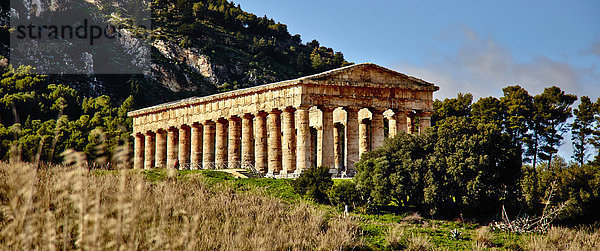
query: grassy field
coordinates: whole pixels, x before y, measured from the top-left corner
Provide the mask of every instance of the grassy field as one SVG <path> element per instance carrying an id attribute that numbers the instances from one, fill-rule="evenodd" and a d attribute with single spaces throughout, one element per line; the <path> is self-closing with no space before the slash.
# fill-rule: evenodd
<path id="1" fill-rule="evenodd" d="M 545 235 L 520 235 L 492 231 L 488 227 L 468 222 L 427 219 L 413 213 L 399 214 L 380 214 L 352 213 L 345 215 L 341 209 L 312 202 L 295 194 L 287 179 L 236 179 L 224 172 L 210 171 L 141 170 L 115 171 L 87 171 L 79 169 L 57 167 L 50 170 L 37 171 L 28 164 L 0 164 L 0 250 L 40 249 L 44 250 L 97 249 L 154 250 L 204 250 L 208 249 L 243 250 L 346 250 L 350 249 L 397 250 L 401 249 L 416 250 L 596 250 L 600 248 L 600 232 L 594 229 L 574 230 L 555 228 Z"/>

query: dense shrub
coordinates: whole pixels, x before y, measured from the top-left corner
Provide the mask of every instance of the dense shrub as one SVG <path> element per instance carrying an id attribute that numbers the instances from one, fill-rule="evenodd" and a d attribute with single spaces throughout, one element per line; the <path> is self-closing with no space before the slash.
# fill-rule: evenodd
<path id="1" fill-rule="evenodd" d="M 321 166 L 322 167 L 314 167 L 310 168 L 301 174 L 298 179 L 291 182 L 291 184 L 295 191 L 299 194 L 315 200 L 322 203 L 327 202 L 328 198 L 327 194 L 329 190 L 333 184 L 333 181 L 329 172 L 329 168 Z"/>
<path id="2" fill-rule="evenodd" d="M 423 195 L 423 174 L 422 170 L 426 169 L 425 157 L 428 151 L 425 147 L 425 143 L 422 138 L 402 133 L 387 142 L 379 149 L 365 154 L 356 166 L 358 172 L 355 178 L 358 190 L 367 200 L 376 205 L 385 205 L 392 203 L 397 205 L 414 206 L 421 207 Z"/>
<path id="3" fill-rule="evenodd" d="M 433 129 L 421 136 L 401 134 L 385 142 L 384 146 L 363 156 L 357 165 L 358 174 L 356 180 L 358 189 L 377 205 L 385 206 L 389 204 L 414 208 L 435 215 L 451 215 L 462 213 L 476 215 L 496 213 L 501 207 L 501 203 L 505 203 L 517 197 L 515 192 L 520 168 L 520 161 L 508 137 L 502 134 L 500 128 L 490 123 L 473 123 L 467 118 L 450 117 L 441 122 Z"/>
<path id="4" fill-rule="evenodd" d="M 564 223 L 592 223 L 600 220 L 600 184 L 600 166 L 588 165 L 581 166 L 574 164 L 568 164 L 562 159 L 557 159 L 549 165 L 543 164 L 536 168 L 530 167 L 524 168 L 524 173 L 521 185 L 523 194 L 521 199 L 524 201 L 528 211 L 532 213 L 541 212 L 549 200 L 549 206 L 554 206 L 566 203 L 564 209 L 557 219 Z"/>
<path id="5" fill-rule="evenodd" d="M 329 199 L 332 204 L 338 206 L 346 205 L 350 206 L 355 207 L 360 204 L 361 200 L 360 201 L 360 196 L 357 190 L 354 182 L 350 181 L 341 181 L 332 187 L 329 192 Z"/>

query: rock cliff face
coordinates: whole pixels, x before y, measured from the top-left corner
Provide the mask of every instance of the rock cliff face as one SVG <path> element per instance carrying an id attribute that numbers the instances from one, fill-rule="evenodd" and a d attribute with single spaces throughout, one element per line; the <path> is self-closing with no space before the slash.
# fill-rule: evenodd
<path id="1" fill-rule="evenodd" d="M 150 38 L 146 47 L 127 30 L 122 38 L 118 39 L 118 47 L 104 50 L 119 57 L 109 58 L 113 68 L 120 69 L 123 64 L 134 62 L 138 65 L 148 66 L 144 74 L 93 75 L 100 62 L 107 61 L 107 57 L 97 50 L 87 51 L 74 50 L 70 53 L 60 53 L 59 58 L 68 57 L 67 63 L 61 68 L 67 71 L 84 65 L 87 74 L 71 75 L 57 74 L 49 77 L 55 83 L 68 83 L 80 91 L 85 96 L 109 95 L 116 100 L 123 100 L 133 94 L 136 106 L 143 107 L 193 96 L 204 96 L 220 92 L 275 82 L 324 71 L 348 64 L 341 53 L 336 53 L 330 48 L 321 47 L 317 40 L 303 45 L 299 35 L 290 36 L 286 26 L 265 17 L 259 17 L 243 11 L 233 3 L 217 0 L 162 0 L 152 2 L 152 28 L 148 30 Z M 150 0 L 23 0 L 10 8 L 5 0 L 0 5 L 0 29 L 2 36 L 0 40 L 0 55 L 9 58 L 8 24 L 10 15 L 33 18 L 66 11 L 71 7 L 92 10 L 114 11 L 115 1 L 132 4 Z M 47 62 L 50 66 L 56 57 L 43 53 L 31 53 L 33 62 Z M 120 20 L 115 11 L 92 17 L 104 22 Z M 195 14 L 188 16 L 186 10 L 190 9 L 193 4 Z M 69 48 L 69 41 L 65 41 L 65 48 Z"/>
<path id="2" fill-rule="evenodd" d="M 219 86 L 231 82 L 230 73 L 243 74 L 244 68 L 236 66 L 229 70 L 228 66 L 214 64 L 209 56 L 202 54 L 196 47 L 184 48 L 167 40 L 157 39 L 151 42 L 152 62 L 144 62 L 148 52 L 140 51 L 141 43 L 127 33 L 118 40 L 121 51 L 139 64 L 150 64 L 150 72 L 146 73 L 143 79 L 159 89 L 165 89 L 174 93 L 184 92 L 204 95 L 216 92 Z M 63 10 L 75 2 L 71 0 L 23 0 L 22 6 L 11 6 L 13 15 L 17 15 L 30 19 L 43 16 L 53 12 Z M 87 75 L 84 79 L 80 76 L 70 81 L 79 89 L 84 89 L 92 96 L 105 94 L 112 95 L 111 88 L 116 83 L 106 83 L 113 80 L 100 76 Z M 93 55 L 85 51 L 65 55 L 65 62 L 70 62 L 70 65 L 62 66 L 66 73 L 80 65 L 85 65 L 85 69 L 89 69 L 89 74 L 93 71 L 95 59 Z M 46 62 L 45 65 L 52 65 L 51 61 L 56 57 L 45 57 L 39 53 L 32 53 L 32 60 L 38 62 Z M 9 42 L 4 39 L 0 45 L 1 56 L 9 58 Z M 3 6 L 0 24 L 9 25 L 8 9 Z M 104 2 L 87 0 L 82 4 L 87 4 L 87 8 L 95 6 L 100 7 Z M 70 79 L 70 76 L 61 76 L 61 80 Z M 164 98 L 160 98 L 155 102 L 162 102 Z"/>
<path id="3" fill-rule="evenodd" d="M 176 64 L 172 65 L 164 65 L 156 61 L 152 63 L 152 78 L 166 87 L 175 92 L 185 90 L 190 91 L 194 91 L 199 88 L 194 81 L 194 76 L 189 76 L 196 74 L 204 78 L 209 82 L 217 84 L 222 83 L 224 79 L 216 74 L 216 68 L 211 62 L 208 56 L 200 54 L 196 48 L 191 48 L 183 49 L 177 45 L 160 40 L 156 40 L 152 45 L 165 59 Z M 177 74 L 182 74 L 184 78 L 178 78 Z M 185 68 L 191 69 L 191 72 L 186 72 Z"/>

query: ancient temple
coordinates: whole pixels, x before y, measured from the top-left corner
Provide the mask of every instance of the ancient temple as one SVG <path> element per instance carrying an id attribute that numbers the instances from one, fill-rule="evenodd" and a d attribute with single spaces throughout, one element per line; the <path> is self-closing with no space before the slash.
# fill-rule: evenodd
<path id="1" fill-rule="evenodd" d="M 327 166 L 335 173 L 352 174 L 361 154 L 381 146 L 386 137 L 391 137 L 400 132 L 419 133 L 430 127 L 434 92 L 440 89 L 433 84 L 374 64 L 357 64 L 297 79 L 232 91 L 204 97 L 191 98 L 133 111 L 127 114 L 133 118 L 134 152 L 134 168 L 168 168 L 211 169 L 252 167 L 261 172 L 278 177 L 294 176 L 312 166 Z"/>

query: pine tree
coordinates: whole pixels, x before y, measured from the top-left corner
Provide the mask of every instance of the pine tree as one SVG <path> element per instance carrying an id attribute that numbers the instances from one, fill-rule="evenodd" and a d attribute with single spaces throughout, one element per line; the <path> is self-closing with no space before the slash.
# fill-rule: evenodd
<path id="1" fill-rule="evenodd" d="M 522 156 L 524 152 L 524 144 L 530 141 L 531 137 L 529 130 L 530 124 L 530 120 L 532 116 L 533 102 L 533 97 L 524 89 L 517 85 L 515 86 L 508 86 L 503 89 L 504 95 L 500 99 L 502 107 L 506 109 L 506 117 L 503 122 L 504 129 L 509 135 L 513 144 L 520 152 L 520 156 Z"/>
<path id="2" fill-rule="evenodd" d="M 565 121 L 572 116 L 571 110 L 571 106 L 577 99 L 576 95 L 567 94 L 558 87 L 554 86 L 545 89 L 543 93 L 535 96 L 533 104 L 533 116 L 531 129 L 533 133 L 532 139 L 529 143 L 528 155 L 533 156 L 533 165 L 536 166 L 539 160 L 547 161 L 550 163 L 555 154 L 558 152 L 558 148 L 562 143 L 564 133 L 568 130 L 568 126 Z"/>
<path id="3" fill-rule="evenodd" d="M 591 140 L 593 129 L 593 124 L 595 120 L 596 108 L 595 110 L 596 105 L 591 101 L 589 97 L 583 96 L 577 110 L 576 108 L 574 111 L 575 119 L 571 126 L 572 128 L 572 136 L 574 152 L 573 153 L 573 158 L 580 166 L 584 165 L 587 159 L 587 150 Z"/>

